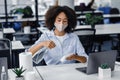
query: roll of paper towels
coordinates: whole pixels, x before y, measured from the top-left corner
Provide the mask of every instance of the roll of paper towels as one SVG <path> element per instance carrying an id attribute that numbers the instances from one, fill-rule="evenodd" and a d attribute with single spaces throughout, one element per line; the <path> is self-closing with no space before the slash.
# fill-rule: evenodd
<path id="1" fill-rule="evenodd" d="M 26 71 L 32 71 L 33 69 L 32 54 L 31 52 L 23 52 L 19 54 L 19 66 L 22 67 L 22 65 L 25 70 L 26 68 Z"/>

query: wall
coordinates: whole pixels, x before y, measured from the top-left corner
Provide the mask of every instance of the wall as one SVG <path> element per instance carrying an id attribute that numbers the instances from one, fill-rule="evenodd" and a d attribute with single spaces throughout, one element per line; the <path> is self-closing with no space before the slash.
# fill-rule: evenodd
<path id="1" fill-rule="evenodd" d="M 7 5 L 8 13 L 9 13 L 11 9 L 22 7 L 22 8 L 26 6 L 27 5 L 28 5 L 32 6 L 30 5 L 34 3 L 31 3 L 31 0 L 6 0 L 7 1 Z M 4 4 L 4 0 L 0 0 L 0 14 L 4 14 L 5 12 Z M 16 1 L 17 1 L 17 4 L 16 5 L 13 3 Z M 14 2 L 13 2 L 13 1 L 14 1 Z"/>
<path id="2" fill-rule="evenodd" d="M 118 8 L 120 11 L 120 0 L 111 0 L 111 6 L 114 7 Z"/>
<path id="3" fill-rule="evenodd" d="M 59 0 L 58 3 L 58 5 L 63 6 L 65 5 L 70 7 L 70 8 L 74 9 L 74 1 L 72 0 Z"/>
<path id="4" fill-rule="evenodd" d="M 105 5 L 107 3 L 109 3 L 111 6 L 111 0 L 95 0 L 95 3 L 98 8 L 100 5 L 100 4 Z M 86 5 L 92 0 L 75 0 L 75 5 L 79 5 L 81 3 L 85 3 Z M 114 1 L 115 0 L 113 0 L 113 1 Z"/>
<path id="5" fill-rule="evenodd" d="M 27 5 L 31 5 L 29 6 L 33 5 L 33 9 L 32 7 L 34 13 L 34 1 L 36 0 L 7 0 L 8 6 L 8 12 L 12 9 L 18 7 L 25 7 Z M 95 0 L 95 2 L 98 8 L 99 7 L 101 3 L 103 6 L 107 3 L 108 3 L 111 5 L 109 6 L 116 7 L 120 10 L 120 6 L 119 3 L 120 5 L 120 0 Z M 39 8 L 40 6 L 39 11 L 40 12 L 41 12 L 40 9 L 41 7 L 42 9 L 40 1 L 44 2 L 43 1 L 48 5 L 51 5 L 55 3 L 53 2 L 57 0 L 38 0 L 39 4 Z M 78 5 L 82 2 L 85 2 L 86 6 L 91 0 L 73 0 L 75 1 L 74 4 L 74 5 Z M 4 9 L 4 0 L 0 0 L 0 14 L 5 12 Z M 13 6 L 15 5 L 11 2 L 13 1 L 17 1 L 17 6 Z"/>

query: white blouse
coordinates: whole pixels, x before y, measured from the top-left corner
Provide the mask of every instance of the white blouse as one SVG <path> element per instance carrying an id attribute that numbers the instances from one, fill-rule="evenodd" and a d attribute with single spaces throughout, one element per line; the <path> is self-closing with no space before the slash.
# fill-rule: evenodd
<path id="1" fill-rule="evenodd" d="M 76 61 L 74 60 L 66 60 L 63 62 L 61 62 L 61 59 L 65 56 L 71 54 L 77 54 L 77 55 L 86 57 L 88 60 L 88 55 L 86 54 L 84 49 L 77 35 L 73 33 L 66 33 L 64 37 L 63 36 L 62 44 L 61 42 L 56 36 L 53 31 L 50 31 L 50 32 L 42 34 L 40 38 L 36 41 L 34 45 L 30 46 L 32 47 L 38 44 L 43 41 L 48 40 L 52 40 L 55 44 L 56 46 L 54 48 L 50 49 L 44 47 L 34 54 L 33 60 L 35 63 L 39 63 L 43 57 L 47 65 L 58 64 L 69 63 L 73 63 Z"/>

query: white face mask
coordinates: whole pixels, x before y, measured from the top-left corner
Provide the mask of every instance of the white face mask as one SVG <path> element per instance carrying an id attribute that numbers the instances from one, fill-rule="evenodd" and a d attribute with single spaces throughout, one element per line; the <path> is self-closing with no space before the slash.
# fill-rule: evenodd
<path id="1" fill-rule="evenodd" d="M 60 32 L 65 30 L 65 28 L 69 25 L 57 24 L 59 23 L 54 23 L 54 24 L 58 31 L 60 31 Z"/>

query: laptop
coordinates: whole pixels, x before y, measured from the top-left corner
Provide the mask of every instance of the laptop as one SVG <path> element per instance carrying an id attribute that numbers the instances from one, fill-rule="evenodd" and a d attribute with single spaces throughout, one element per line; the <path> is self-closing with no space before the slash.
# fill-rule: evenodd
<path id="1" fill-rule="evenodd" d="M 112 50 L 108 51 L 94 53 L 90 53 L 89 55 L 87 67 L 77 68 L 76 69 L 84 73 L 89 74 L 93 74 L 98 72 L 98 67 L 102 65 L 100 64 L 108 64 L 108 65 L 111 69 L 113 72 L 114 68 L 114 67 L 116 59 L 117 54 L 117 50 Z"/>
<path id="2" fill-rule="evenodd" d="M 3 65 L 5 68 L 5 69 L 7 76 L 7 80 L 8 78 L 8 66 L 7 61 L 7 57 L 0 57 L 0 72 L 1 74 L 2 67 Z M 1 77 L 1 75 L 0 76 Z M 1 80 L 1 78 L 0 79 Z"/>

